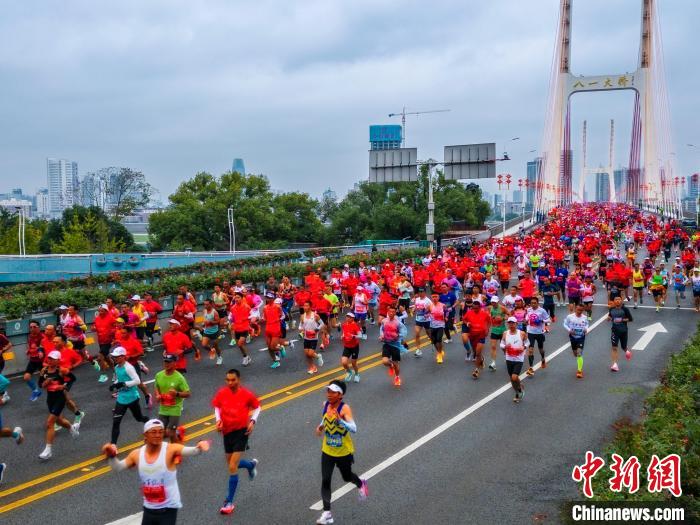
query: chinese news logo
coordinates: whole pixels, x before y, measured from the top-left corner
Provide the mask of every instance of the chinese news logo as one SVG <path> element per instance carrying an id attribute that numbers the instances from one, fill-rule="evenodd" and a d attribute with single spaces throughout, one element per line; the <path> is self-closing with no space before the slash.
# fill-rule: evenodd
<path id="1" fill-rule="evenodd" d="M 682 493 L 680 477 L 680 470 L 681 460 L 679 455 L 671 454 L 661 459 L 657 455 L 653 455 L 647 467 L 647 490 L 651 493 L 667 490 L 675 497 L 680 497 Z M 639 476 L 641 465 L 637 457 L 633 456 L 626 460 L 617 454 L 612 454 L 612 462 L 609 467 L 612 474 L 608 481 L 610 490 L 614 492 L 622 492 L 624 488 L 632 495 L 640 489 L 640 480 Z M 581 465 L 576 465 L 572 471 L 572 479 L 577 483 L 583 482 L 583 494 L 588 498 L 593 498 L 592 480 L 605 465 L 605 460 L 597 456 L 591 451 L 587 451 L 585 455 L 585 462 Z"/>

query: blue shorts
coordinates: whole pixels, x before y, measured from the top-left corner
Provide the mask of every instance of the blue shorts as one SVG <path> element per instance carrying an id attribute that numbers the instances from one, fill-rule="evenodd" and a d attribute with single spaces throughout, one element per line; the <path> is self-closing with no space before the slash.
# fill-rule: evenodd
<path id="1" fill-rule="evenodd" d="M 415 323 L 416 327 L 418 327 L 428 329 L 430 328 L 430 321 L 416 321 Z"/>
<path id="2" fill-rule="evenodd" d="M 367 313 L 359 313 L 355 312 L 354 314 L 357 321 L 362 321 L 366 320 L 367 316 Z"/>

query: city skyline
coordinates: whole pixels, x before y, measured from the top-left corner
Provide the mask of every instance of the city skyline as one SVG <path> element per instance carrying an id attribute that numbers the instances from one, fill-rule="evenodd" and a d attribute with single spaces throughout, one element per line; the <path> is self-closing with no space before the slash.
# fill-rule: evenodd
<path id="1" fill-rule="evenodd" d="M 0 69 L 5 79 L 0 109 L 7 117 L 0 158 L 0 172 L 41 188 L 43 161 L 50 152 L 77 159 L 86 172 L 110 165 L 128 166 L 144 172 L 165 197 L 200 170 L 218 175 L 230 169 L 233 154 L 246 159 L 249 172 L 266 174 L 275 190 L 301 189 L 319 197 L 331 173 L 339 196 L 367 177 L 367 125 L 400 123 L 386 115 L 407 106 L 410 111 L 449 107 L 451 112 L 407 118 L 406 145 L 418 147 L 419 157 L 441 158 L 443 145 L 493 141 L 514 160 L 497 168 L 524 179 L 526 162 L 537 156 L 544 122 L 545 94 L 552 51 L 552 37 L 541 29 L 555 30 L 558 2 L 554 0 L 526 5 L 515 0 L 460 9 L 461 3 L 447 1 L 407 6 L 398 2 L 315 3 L 236 5 L 220 2 L 174 8 L 164 3 L 158 8 L 131 2 L 107 8 L 72 2 L 61 9 L 47 7 L 46 18 L 25 5 L 11 6 L 1 22 L 4 44 L 0 50 Z M 602 0 L 574 4 L 575 42 L 572 56 L 576 72 L 632 70 L 638 52 L 639 2 L 631 0 L 610 5 Z M 666 33 L 665 45 L 679 173 L 686 177 L 700 168 L 700 149 L 685 146 L 700 141 L 694 134 L 693 76 L 686 66 L 698 58 L 698 49 L 682 45 L 690 40 L 700 7 L 690 0 L 659 6 Z M 572 129 L 578 130 L 585 114 L 589 124 L 589 165 L 596 165 L 606 159 L 608 121 L 615 118 L 619 137 L 629 137 L 632 94 L 612 93 L 595 99 L 584 93 L 573 100 Z M 45 126 L 45 120 L 71 120 L 71 128 Z M 619 160 L 629 156 L 622 138 L 615 154 Z M 390 27 L 377 21 L 389 13 L 398 17 Z M 229 21 L 212 29 L 210 20 Z M 578 151 L 579 136 L 571 137 Z M 232 30 L 240 37 L 229 41 Z M 295 25 L 282 22 L 292 16 Z"/>

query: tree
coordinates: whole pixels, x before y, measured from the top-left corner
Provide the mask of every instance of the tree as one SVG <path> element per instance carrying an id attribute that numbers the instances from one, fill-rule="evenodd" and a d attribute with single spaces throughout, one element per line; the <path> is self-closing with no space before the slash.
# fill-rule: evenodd
<path id="1" fill-rule="evenodd" d="M 42 253 L 71 253 L 112 252 L 135 251 L 137 247 L 134 242 L 133 237 L 122 224 L 109 218 L 101 208 L 96 206 L 87 207 L 75 206 L 64 210 L 61 219 L 55 219 L 47 223 L 44 233 L 39 243 Z"/>
<path id="2" fill-rule="evenodd" d="M 334 192 L 324 193 L 324 194 L 319 204 L 319 217 L 321 221 L 325 223 L 329 222 L 334 213 L 338 210 L 338 202 Z"/>
<path id="3" fill-rule="evenodd" d="M 194 250 L 229 250 L 228 208 L 232 208 L 236 233 L 237 249 L 249 249 L 282 247 L 291 242 L 314 242 L 322 236 L 322 226 L 318 218 L 317 202 L 305 193 L 273 193 L 266 177 L 259 175 L 243 175 L 237 172 L 227 172 L 218 178 L 208 173 L 203 172 L 182 183 L 169 198 L 171 206 L 150 216 L 149 227 L 153 248 L 157 250 L 190 248 Z"/>
<path id="4" fill-rule="evenodd" d="M 0 209 L 0 254 L 10 255 L 19 253 L 18 217 L 16 213 L 12 213 L 5 209 Z M 38 220 L 27 220 L 25 223 L 24 242 L 25 241 L 26 254 L 36 254 L 41 253 L 40 246 L 40 241 L 47 227 L 46 221 Z"/>
<path id="5" fill-rule="evenodd" d="M 144 174 L 138 171 L 123 167 L 110 167 L 101 169 L 93 173 L 88 173 L 81 184 L 81 196 L 83 204 L 89 207 L 98 206 L 104 213 L 109 213 L 112 219 L 117 220 L 132 213 L 135 209 L 147 206 L 155 191 L 153 187 L 147 182 Z"/>

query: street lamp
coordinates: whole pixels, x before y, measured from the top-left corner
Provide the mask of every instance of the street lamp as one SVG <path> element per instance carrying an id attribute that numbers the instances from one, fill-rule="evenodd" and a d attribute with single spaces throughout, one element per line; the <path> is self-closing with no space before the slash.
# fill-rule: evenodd
<path id="1" fill-rule="evenodd" d="M 236 248 L 235 227 L 233 213 L 233 208 L 229 206 L 228 210 L 228 216 L 227 214 L 228 219 L 229 235 L 229 251 L 235 254 Z"/>
<path id="2" fill-rule="evenodd" d="M 25 222 L 24 209 L 20 206 L 16 206 L 15 209 L 17 210 L 18 218 L 18 236 L 19 256 L 26 256 L 25 233 Z"/>
<path id="3" fill-rule="evenodd" d="M 502 194 L 503 212 L 502 217 L 503 221 L 502 232 L 502 238 L 505 238 L 506 224 L 506 189 L 510 189 L 509 188 L 511 181 L 511 174 L 507 173 L 497 175 L 497 181 L 499 189 L 503 190 Z"/>

